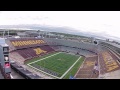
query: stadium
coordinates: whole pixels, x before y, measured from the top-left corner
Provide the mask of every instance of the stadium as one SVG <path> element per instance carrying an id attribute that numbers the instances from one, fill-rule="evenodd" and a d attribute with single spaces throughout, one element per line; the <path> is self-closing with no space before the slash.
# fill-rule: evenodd
<path id="1" fill-rule="evenodd" d="M 107 79 L 120 78 L 119 74 L 120 72 L 120 65 L 119 61 L 120 55 L 118 49 L 119 51 L 119 46 L 114 43 L 108 41 L 96 39 L 91 39 L 91 42 L 87 42 L 73 39 L 69 39 L 52 37 L 47 37 L 47 36 L 43 38 L 41 34 L 41 37 L 37 38 L 35 37 L 31 37 L 7 38 L 6 37 L 5 42 L 9 47 L 9 59 L 11 62 L 14 61 L 14 63 L 11 63 L 11 69 L 12 69 L 23 77 L 27 79 Z"/>
<path id="2" fill-rule="evenodd" d="M 108 12 L 102 11 L 63 11 L 24 11 L 0 11 L 0 79 L 120 79 L 120 34 L 119 36 L 120 30 L 120 12 L 106 11 Z"/>

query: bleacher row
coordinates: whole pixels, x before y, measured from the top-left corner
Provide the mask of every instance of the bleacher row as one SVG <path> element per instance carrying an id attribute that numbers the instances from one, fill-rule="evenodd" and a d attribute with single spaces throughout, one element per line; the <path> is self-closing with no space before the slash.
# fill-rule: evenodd
<path id="1" fill-rule="evenodd" d="M 10 53 L 10 59 L 12 60 L 16 60 L 14 61 L 18 60 L 17 61 L 22 63 L 23 62 L 26 60 L 31 59 L 36 57 L 41 56 L 54 51 L 54 49 L 53 49 L 49 46 L 40 46 L 42 47 L 38 47 L 23 49 L 14 51 Z"/>
<path id="2" fill-rule="evenodd" d="M 6 42 L 9 46 L 10 48 L 9 52 L 10 50 L 10 56 L 9 54 L 10 59 L 18 62 L 22 64 L 25 60 L 31 59 L 39 56 L 44 55 L 51 52 L 56 51 L 48 45 L 47 44 L 44 40 L 40 39 L 32 38 L 20 38 L 14 39 L 16 38 L 9 38 L 11 39 L 6 39 Z"/>
<path id="3" fill-rule="evenodd" d="M 114 55 L 111 55 L 113 54 L 108 52 L 110 51 L 103 51 L 105 52 L 101 52 L 99 55 L 99 59 L 101 68 L 100 71 L 101 69 L 101 74 L 103 74 L 114 71 L 119 69 L 120 67 L 116 60 L 117 60 L 116 56 L 115 58 Z"/>
<path id="4" fill-rule="evenodd" d="M 30 48 L 19 50 L 16 51 L 23 57 L 23 58 L 28 59 L 34 58 L 44 54 L 46 54 L 50 52 L 55 51 L 49 46 L 42 46 L 40 47 Z M 35 51 L 35 49 L 36 49 L 36 50 Z"/>
<path id="5" fill-rule="evenodd" d="M 58 46 L 58 48 L 57 46 L 58 50 L 62 51 L 65 52 L 63 51 L 70 52 L 76 54 L 82 55 L 88 57 L 96 55 L 95 53 L 85 49 L 80 48 L 82 49 L 73 47 L 63 46 Z"/>
<path id="6" fill-rule="evenodd" d="M 49 45 L 57 45 L 66 46 L 79 48 L 86 49 L 96 53 L 98 53 L 97 50 L 98 46 L 92 43 L 82 42 L 78 42 L 71 40 L 62 39 L 48 38 L 43 38 Z M 54 44 L 53 43 L 54 41 Z"/>
<path id="7" fill-rule="evenodd" d="M 10 40 L 10 45 L 14 46 L 15 49 L 20 49 L 24 48 L 33 47 L 47 45 L 47 44 L 44 40 L 40 39 L 34 39 L 36 38 L 31 39 L 27 39 L 21 38 L 23 39 L 14 39 Z"/>
<path id="8" fill-rule="evenodd" d="M 99 58 L 100 70 L 100 74 L 105 74 L 106 72 L 106 67 L 104 63 L 104 59 L 102 55 L 103 52 L 99 53 Z"/>
<path id="9" fill-rule="evenodd" d="M 8 42 L 10 46 L 10 49 L 11 47 L 13 51 L 14 50 L 16 49 L 17 51 L 23 58 L 28 59 L 35 57 L 37 57 L 38 56 L 33 49 L 35 47 L 40 47 L 42 49 L 41 45 L 42 46 L 50 44 L 50 48 L 49 46 L 45 46 L 45 48 L 43 48 L 43 50 L 46 49 L 45 51 L 47 51 L 47 52 L 55 50 L 56 51 L 68 51 L 74 53 L 80 52 L 79 53 L 80 55 L 89 56 L 93 55 L 95 54 L 87 50 L 83 50 L 81 49 L 68 47 L 62 46 L 56 46 L 60 44 L 59 43 L 49 42 L 45 41 L 41 39 L 31 38 L 19 38 L 17 39 L 13 39 L 7 40 L 10 42 Z M 11 43 L 14 42 L 14 43 L 17 42 L 15 45 L 17 44 L 19 46 L 15 46 Z M 22 50 L 17 50 L 20 49 Z M 32 43 L 33 41 L 33 45 Z M 24 47 L 24 51 L 23 49 Z M 43 54 L 42 52 L 41 54 Z M 32 48 L 29 48 L 30 47 Z"/>
<path id="10" fill-rule="evenodd" d="M 56 46 L 52 46 L 52 49 L 51 47 L 47 45 L 48 46 L 44 46 L 32 48 L 23 49 L 11 52 L 10 54 L 10 58 L 13 60 L 18 60 L 20 62 L 25 62 L 23 61 L 28 60 L 36 57 L 41 56 L 54 51 L 59 51 L 68 52 L 75 53 L 76 55 L 77 52 L 81 55 L 88 57 L 90 56 L 94 56 L 95 54 L 91 52 L 79 49 L 75 48 L 61 46 L 57 46 L 56 48 Z M 36 48 L 36 52 L 35 50 Z"/>
<path id="11" fill-rule="evenodd" d="M 60 51 L 60 47 L 56 45 L 51 45 L 50 47 L 56 51 Z"/>
<path id="12" fill-rule="evenodd" d="M 92 57 L 87 57 L 83 63 L 82 66 L 78 71 L 75 76 L 77 78 L 97 78 L 99 74 L 97 70 L 97 73 L 95 74 L 93 74 L 93 72 L 95 64 L 96 62 L 98 65 L 98 57 L 96 56 Z"/>
<path id="13" fill-rule="evenodd" d="M 25 60 L 26 59 L 22 57 L 18 52 L 14 51 L 14 52 L 9 53 L 9 56 L 10 60 L 16 61 L 20 64 L 23 64 Z"/>

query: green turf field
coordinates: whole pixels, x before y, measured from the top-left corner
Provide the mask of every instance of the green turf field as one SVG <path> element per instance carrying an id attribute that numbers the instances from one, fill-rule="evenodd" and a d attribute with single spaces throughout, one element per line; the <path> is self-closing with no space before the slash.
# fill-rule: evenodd
<path id="1" fill-rule="evenodd" d="M 58 53 L 55 53 L 48 55 L 45 57 L 45 56 L 39 59 L 37 57 L 36 61 L 35 59 L 30 61 L 30 62 L 27 63 L 28 65 L 34 67 L 31 65 L 35 64 L 33 65 L 39 66 L 43 68 L 57 73 L 57 77 L 61 77 L 76 61 L 77 63 L 77 60 L 81 57 L 79 56 L 73 55 L 61 52 L 56 52 Z"/>
<path id="2" fill-rule="evenodd" d="M 69 79 L 70 76 L 74 76 L 77 72 L 84 60 L 84 57 L 81 57 L 80 59 L 74 66 L 63 78 L 64 79 Z"/>

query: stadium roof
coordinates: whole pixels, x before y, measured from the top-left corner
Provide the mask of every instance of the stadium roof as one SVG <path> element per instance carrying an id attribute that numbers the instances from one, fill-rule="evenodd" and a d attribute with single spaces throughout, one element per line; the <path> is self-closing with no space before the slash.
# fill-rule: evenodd
<path id="1" fill-rule="evenodd" d="M 102 41 L 104 42 L 114 46 L 120 48 L 120 45 L 116 44 L 117 43 L 108 42 Z"/>

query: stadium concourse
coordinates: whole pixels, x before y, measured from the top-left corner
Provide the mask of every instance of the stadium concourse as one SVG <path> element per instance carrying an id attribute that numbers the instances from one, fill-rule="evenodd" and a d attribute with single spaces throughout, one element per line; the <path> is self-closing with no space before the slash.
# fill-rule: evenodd
<path id="1" fill-rule="evenodd" d="M 37 38 L 8 38 L 10 39 L 6 39 L 6 43 L 9 45 L 10 51 L 10 55 L 9 53 L 10 60 L 12 60 L 16 62 L 16 65 L 13 64 L 12 68 L 14 69 L 16 68 L 20 70 L 21 72 L 25 72 L 27 76 L 28 75 L 33 75 L 33 78 L 40 79 L 51 79 L 55 77 L 57 77 L 58 79 L 59 73 L 49 69 L 52 68 L 50 67 L 41 67 L 40 66 L 41 70 L 33 69 L 36 67 L 31 68 L 29 63 L 41 61 L 41 63 L 39 62 L 38 64 L 34 64 L 35 66 L 37 65 L 41 65 L 42 62 L 43 63 L 45 64 L 42 60 L 46 62 L 46 66 L 48 61 L 46 58 L 55 56 L 56 53 L 62 52 L 67 53 L 72 56 L 67 58 L 69 59 L 73 57 L 76 57 L 76 60 L 72 60 L 70 61 L 74 63 L 70 63 L 71 66 L 69 66 L 69 62 L 68 61 L 68 66 L 64 66 L 68 68 L 66 72 L 64 72 L 60 73 L 61 76 L 60 79 L 65 77 L 63 76 L 66 75 L 74 68 L 71 68 L 78 64 L 79 67 L 78 68 L 74 74 L 74 77 L 78 79 L 83 79 L 83 78 L 87 79 L 91 79 L 93 78 L 97 79 L 102 78 L 120 78 L 119 73 L 120 75 L 120 65 L 118 59 L 118 55 L 110 50 L 102 47 L 101 46 L 88 43 L 85 43 L 76 41 L 60 39 L 50 38 L 43 38 L 45 39 Z M 64 63 L 62 62 L 66 62 L 62 56 L 61 57 L 56 55 L 57 62 Z M 81 57 L 82 57 L 84 58 L 83 63 L 81 60 L 81 65 L 78 63 Z M 54 64 L 52 67 L 56 67 L 57 63 L 53 62 L 52 62 Z M 55 74 L 57 76 L 52 77 L 51 72 Z M 56 68 L 58 68 L 62 67 L 59 65 L 57 66 L 60 66 Z M 58 71 L 55 69 L 54 69 L 54 70 Z M 27 66 L 26 64 L 27 62 Z"/>

